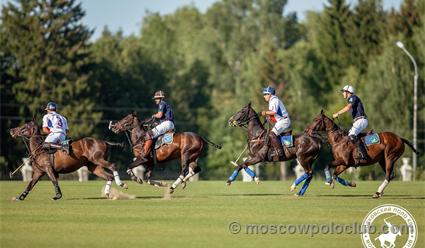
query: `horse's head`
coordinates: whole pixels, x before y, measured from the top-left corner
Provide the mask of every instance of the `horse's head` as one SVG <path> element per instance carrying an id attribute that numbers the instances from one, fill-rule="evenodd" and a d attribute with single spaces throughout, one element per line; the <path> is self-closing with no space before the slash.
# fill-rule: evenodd
<path id="1" fill-rule="evenodd" d="M 324 111 L 322 110 L 321 109 L 321 113 L 315 117 L 312 121 L 306 128 L 304 132 L 306 134 L 313 134 L 313 133 L 318 131 L 322 131 L 326 130 L 325 119 L 326 118 L 328 118 L 324 115 Z"/>
<path id="2" fill-rule="evenodd" d="M 235 127 L 243 125 L 247 123 L 251 120 L 253 116 L 257 116 L 257 114 L 251 107 L 251 102 L 249 102 L 247 106 L 243 107 L 233 116 L 228 120 L 229 125 Z"/>
<path id="3" fill-rule="evenodd" d="M 38 130 L 38 126 L 36 123 L 35 117 L 33 117 L 32 121 L 25 124 L 21 126 L 14 128 L 13 127 L 10 131 L 11 136 L 14 138 L 26 136 L 30 136 L 36 134 L 37 130 Z"/>
<path id="4" fill-rule="evenodd" d="M 118 134 L 119 132 L 123 132 L 127 130 L 130 130 L 135 127 L 134 126 L 138 120 L 138 118 L 136 115 L 136 111 L 132 111 L 132 113 L 128 115 L 121 120 L 114 124 L 110 124 L 110 128 L 114 133 Z"/>

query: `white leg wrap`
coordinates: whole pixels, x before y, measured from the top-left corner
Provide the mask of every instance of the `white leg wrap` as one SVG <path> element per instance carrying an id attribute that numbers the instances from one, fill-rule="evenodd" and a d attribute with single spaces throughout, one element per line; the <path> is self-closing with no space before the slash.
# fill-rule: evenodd
<path id="1" fill-rule="evenodd" d="M 181 174 L 179 177 L 172 186 L 172 188 L 176 188 L 181 182 L 183 180 L 183 176 Z"/>
<path id="2" fill-rule="evenodd" d="M 384 181 L 378 189 L 379 194 L 380 193 L 383 193 L 384 189 L 386 188 L 389 183 L 386 179 Z"/>
<path id="3" fill-rule="evenodd" d="M 104 195 L 109 195 L 110 191 L 110 188 L 112 184 L 112 181 L 108 181 L 106 185 L 104 193 L 106 194 Z"/>
<path id="4" fill-rule="evenodd" d="M 122 183 L 119 176 L 118 171 L 114 171 L 113 173 L 115 181 L 118 186 L 121 186 L 122 184 Z"/>
<path id="5" fill-rule="evenodd" d="M 195 174 L 193 171 L 191 172 L 187 173 L 189 174 L 182 180 L 185 182 L 190 178 L 194 176 Z"/>

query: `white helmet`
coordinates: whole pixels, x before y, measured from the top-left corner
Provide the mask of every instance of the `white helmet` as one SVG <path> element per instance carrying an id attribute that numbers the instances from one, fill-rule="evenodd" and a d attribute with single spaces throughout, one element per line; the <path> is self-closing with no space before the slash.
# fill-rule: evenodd
<path id="1" fill-rule="evenodd" d="M 344 91 L 342 92 L 346 91 L 351 93 L 354 94 L 354 88 L 352 86 L 348 85 L 346 85 L 346 87 L 345 85 L 341 91 Z"/>

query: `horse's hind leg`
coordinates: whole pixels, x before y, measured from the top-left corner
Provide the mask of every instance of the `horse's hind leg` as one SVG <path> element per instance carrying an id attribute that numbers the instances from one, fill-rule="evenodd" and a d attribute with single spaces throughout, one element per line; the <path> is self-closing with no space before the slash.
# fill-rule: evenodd
<path id="1" fill-rule="evenodd" d="M 110 173 L 106 172 L 104 168 L 96 165 L 90 162 L 91 163 L 86 164 L 87 167 L 90 172 L 91 170 L 91 172 L 99 177 L 103 178 L 108 181 L 105 187 L 104 194 L 108 197 L 109 197 L 110 187 L 111 189 L 112 182 L 114 178 Z"/>
<path id="2" fill-rule="evenodd" d="M 141 156 L 137 156 L 135 161 L 132 162 L 128 167 L 126 173 L 130 175 L 131 180 L 136 182 L 140 184 L 143 184 L 143 179 L 141 178 L 137 178 L 134 174 L 132 170 L 134 168 L 141 165 L 143 161 L 143 158 Z M 145 174 L 146 175 L 147 171 Z"/>
<path id="3" fill-rule="evenodd" d="M 300 184 L 303 180 L 306 180 L 302 188 L 299 193 L 295 194 L 296 197 L 304 195 L 309 185 L 311 180 L 313 177 L 313 172 L 311 169 L 311 165 L 314 163 L 315 159 L 308 160 L 308 161 L 303 158 L 298 158 L 298 160 L 303 168 L 305 172 L 302 176 L 295 181 L 291 188 L 291 191 L 295 190 L 296 186 Z"/>
<path id="4" fill-rule="evenodd" d="M 395 173 L 393 171 L 393 164 L 395 164 L 391 161 L 389 162 L 385 162 L 388 160 L 381 160 L 383 161 L 379 161 L 379 163 L 381 167 L 386 174 L 386 178 L 383 183 L 382 183 L 378 189 L 378 190 L 373 196 L 373 198 L 378 198 L 383 195 L 383 193 L 384 189 L 388 186 L 389 182 L 395 177 Z"/>
<path id="5" fill-rule="evenodd" d="M 182 188 L 185 189 L 186 185 L 186 181 L 190 179 L 192 177 L 197 174 L 201 171 L 201 169 L 197 164 L 196 162 L 191 162 L 189 165 L 189 171 L 185 178 L 183 180 L 182 184 Z"/>
<path id="6" fill-rule="evenodd" d="M 39 180 L 45 173 L 40 171 L 35 171 L 31 180 L 28 185 L 26 189 L 21 195 L 22 196 L 16 197 L 14 197 L 10 200 L 24 200 L 29 193 L 34 187 L 35 185 Z"/>
<path id="7" fill-rule="evenodd" d="M 126 189 L 128 189 L 128 187 L 127 183 L 122 183 L 115 164 L 109 162 L 104 159 L 100 159 L 96 161 L 96 165 L 101 167 L 106 168 L 113 172 L 114 179 L 117 185 L 122 187 Z"/>

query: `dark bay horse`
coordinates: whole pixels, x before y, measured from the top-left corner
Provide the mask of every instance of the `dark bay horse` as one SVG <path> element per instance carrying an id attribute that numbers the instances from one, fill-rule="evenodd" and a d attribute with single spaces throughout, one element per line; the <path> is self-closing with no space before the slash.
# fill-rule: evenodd
<path id="1" fill-rule="evenodd" d="M 148 162 L 145 163 L 146 167 L 145 177 L 145 181 L 148 185 L 152 185 L 157 187 L 168 186 L 165 182 L 156 182 L 150 179 L 152 171 L 156 163 L 166 163 L 181 158 L 181 162 L 182 170 L 180 176 L 170 188 L 170 193 L 173 193 L 175 188 L 181 183 L 182 183 L 183 190 L 186 186 L 186 181 L 201 171 L 201 169 L 196 162 L 197 158 L 205 151 L 205 144 L 209 144 L 221 150 L 221 147 L 192 132 L 174 133 L 172 144 L 163 145 L 156 150 L 156 161 L 152 156 L 148 156 Z M 144 124 L 153 121 L 152 117 L 142 121 L 136 116 L 136 112 L 133 112 L 118 122 L 111 126 L 111 130 L 116 133 L 124 132 L 127 131 L 131 133 L 132 150 L 136 160 L 128 166 L 127 173 L 130 174 L 132 180 L 139 183 L 143 183 L 142 179 L 138 178 L 133 174 L 132 169 L 140 165 L 142 160 L 140 154 L 143 152 L 145 132 L 148 130 L 143 127 Z M 151 149 L 154 149 L 154 143 Z"/>
<path id="2" fill-rule="evenodd" d="M 125 146 L 122 144 L 117 144 L 101 140 L 88 137 L 71 143 L 70 155 L 58 150 L 54 155 L 54 166 L 53 168 L 48 154 L 44 152 L 42 148 L 43 140 L 38 126 L 34 117 L 31 122 L 10 130 L 10 133 L 13 138 L 22 137 L 30 140 L 29 153 L 33 157 L 32 168 L 34 172 L 33 176 L 26 189 L 19 197 L 12 198 L 12 200 L 24 200 L 29 193 L 41 177 L 46 173 L 54 185 L 56 196 L 51 199 L 56 200 L 61 198 L 62 194 L 57 182 L 58 174 L 65 174 L 73 172 L 85 166 L 94 174 L 107 180 L 107 182 L 104 193 L 108 196 L 112 181 L 115 177 L 116 184 L 127 189 L 127 183 L 122 183 L 118 174 L 115 164 L 108 162 L 108 145 L 112 145 Z M 113 172 L 113 175 L 105 171 L 106 168 Z"/>
<path id="3" fill-rule="evenodd" d="M 332 120 L 324 115 L 323 109 L 320 114 L 314 118 L 312 122 L 305 128 L 305 133 L 312 134 L 317 131 L 325 131 L 331 146 L 335 160 L 325 166 L 325 174 L 328 182 L 333 189 L 334 183 L 332 179 L 336 180 L 346 187 L 351 183 L 337 176 L 348 168 L 355 165 L 356 148 L 352 143 L 348 141 L 348 135 Z M 378 190 L 373 196 L 373 198 L 378 198 L 383 195 L 383 192 L 391 180 L 395 178 L 395 174 L 393 168 L 396 161 L 401 157 L 405 150 L 404 144 L 406 144 L 417 154 L 419 153 L 409 141 L 400 137 L 394 133 L 388 132 L 377 133 L 381 143 L 368 146 L 367 149 L 368 159 L 360 159 L 358 166 L 366 166 L 378 163 L 386 174 L 386 178 Z M 329 168 L 331 167 L 337 167 L 331 179 Z M 359 137 L 364 141 L 364 134 L 360 134 Z"/>
<path id="4" fill-rule="evenodd" d="M 241 127 L 246 125 L 246 130 L 248 138 L 248 151 L 249 157 L 242 163 L 237 166 L 237 168 L 227 182 L 226 186 L 231 185 L 231 182 L 234 181 L 240 170 L 243 169 L 258 183 L 259 179 L 255 177 L 255 173 L 248 168 L 248 166 L 265 161 L 271 161 L 270 155 L 271 151 L 268 145 L 267 138 L 267 131 L 261 122 L 259 117 L 262 113 L 258 114 L 251 107 L 251 101 L 249 103 L 228 120 L 230 126 L 237 127 L 237 126 Z M 322 151 L 322 141 L 317 138 L 304 135 L 293 135 L 293 141 L 294 145 L 291 147 L 284 147 L 284 156 L 279 157 L 279 161 L 288 161 L 297 158 L 306 173 L 296 180 L 292 186 L 291 191 L 295 190 L 296 186 L 304 180 L 306 180 L 300 192 L 294 195 L 297 196 L 302 196 L 305 192 L 313 176 L 312 165 Z"/>

